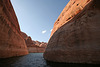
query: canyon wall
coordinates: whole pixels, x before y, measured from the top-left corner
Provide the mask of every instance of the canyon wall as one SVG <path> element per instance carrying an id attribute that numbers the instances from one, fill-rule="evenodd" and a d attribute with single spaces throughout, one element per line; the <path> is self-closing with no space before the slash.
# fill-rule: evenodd
<path id="1" fill-rule="evenodd" d="M 19 26 L 18 21 L 13 8 L 11 4 L 10 0 L 0 0 L 0 58 L 6 58 L 15 56 L 19 56 L 28 54 L 28 53 L 25 41 L 24 40 L 21 35 L 20 27 Z"/>
<path id="2" fill-rule="evenodd" d="M 47 47 L 44 54 L 44 58 L 49 61 L 57 62 L 74 63 L 90 63 L 95 64 L 100 63 L 100 0 L 70 0 L 68 4 L 65 7 L 58 18 L 54 24 L 53 30 L 52 30 L 50 39 L 48 43 Z"/>
<path id="3" fill-rule="evenodd" d="M 25 41 L 26 44 L 28 49 L 29 53 L 43 53 L 44 52 L 47 45 L 47 43 L 43 42 L 35 41 L 31 39 L 31 37 L 26 34 L 27 33 L 22 32 L 22 36 Z"/>

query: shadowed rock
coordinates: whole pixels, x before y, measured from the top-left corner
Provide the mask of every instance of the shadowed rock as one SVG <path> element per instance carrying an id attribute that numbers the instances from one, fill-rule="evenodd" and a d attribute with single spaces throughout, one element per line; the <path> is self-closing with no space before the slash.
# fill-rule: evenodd
<path id="1" fill-rule="evenodd" d="M 74 63 L 90 63 L 95 64 L 99 63 L 100 65 L 100 1 L 98 0 L 70 0 L 69 2 L 63 10 L 62 12 L 55 23 L 54 22 L 54 27 L 51 34 L 51 37 L 48 43 L 46 50 L 44 54 L 44 58 L 47 60 L 57 62 Z"/>
<path id="2" fill-rule="evenodd" d="M 16 56 L 24 55 L 28 54 L 27 48 L 24 40 L 21 35 L 21 33 L 17 18 L 14 11 L 12 6 L 10 0 L 0 0 L 0 58 L 6 58 Z"/>

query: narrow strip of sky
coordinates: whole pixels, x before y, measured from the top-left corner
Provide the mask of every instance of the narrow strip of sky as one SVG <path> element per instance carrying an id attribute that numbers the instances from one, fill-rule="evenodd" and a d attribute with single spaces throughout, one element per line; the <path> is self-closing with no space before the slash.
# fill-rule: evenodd
<path id="1" fill-rule="evenodd" d="M 65 7 L 69 0 L 11 0 L 13 6 L 19 22 L 21 30 L 27 34 L 27 35 L 31 36 L 33 40 L 44 41 L 44 42 L 48 42 L 49 38 L 50 38 L 51 30 L 53 27 L 53 25 L 56 20 L 60 14 L 64 7 Z"/>

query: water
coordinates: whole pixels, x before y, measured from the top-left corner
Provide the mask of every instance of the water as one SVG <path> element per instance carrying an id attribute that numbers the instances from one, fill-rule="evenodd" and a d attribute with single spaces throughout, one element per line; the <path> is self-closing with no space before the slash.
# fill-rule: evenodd
<path id="1" fill-rule="evenodd" d="M 5 59 L 0 59 L 0 67 L 92 67 L 90 66 L 94 67 L 93 66 L 97 67 L 97 65 L 83 64 L 71 64 L 59 63 L 47 62 L 45 59 L 44 61 L 43 54 L 44 53 L 31 53 L 25 56 L 17 57 L 16 57 Z"/>

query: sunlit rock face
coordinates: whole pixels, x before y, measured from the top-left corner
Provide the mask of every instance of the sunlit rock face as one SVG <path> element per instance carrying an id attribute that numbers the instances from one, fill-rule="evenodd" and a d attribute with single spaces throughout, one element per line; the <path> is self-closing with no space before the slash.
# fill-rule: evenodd
<path id="1" fill-rule="evenodd" d="M 19 26 L 18 21 L 13 8 L 11 4 L 10 0 L 0 0 L 0 58 L 6 58 L 15 56 L 19 56 L 28 54 L 27 48 L 24 40 L 21 35 L 20 27 Z"/>
<path id="2" fill-rule="evenodd" d="M 44 58 L 47 60 L 57 62 L 75 63 L 91 63 L 95 64 L 96 63 L 100 63 L 100 0 L 70 0 L 69 2 L 63 10 L 62 12 L 55 23 L 54 22 L 54 27 L 52 32 L 51 35 L 50 39 L 47 46 L 46 50 L 44 54 Z"/>
<path id="3" fill-rule="evenodd" d="M 22 32 L 22 36 L 25 41 L 26 44 L 28 49 L 29 53 L 43 53 L 44 52 L 47 45 L 47 43 L 43 42 L 35 41 L 31 39 L 31 37 L 26 34 L 27 33 Z"/>
<path id="4" fill-rule="evenodd" d="M 29 37 L 26 33 L 22 32 L 22 36 L 24 39 L 27 46 L 28 47 L 36 47 L 36 46 L 33 42 L 30 36 Z"/>

